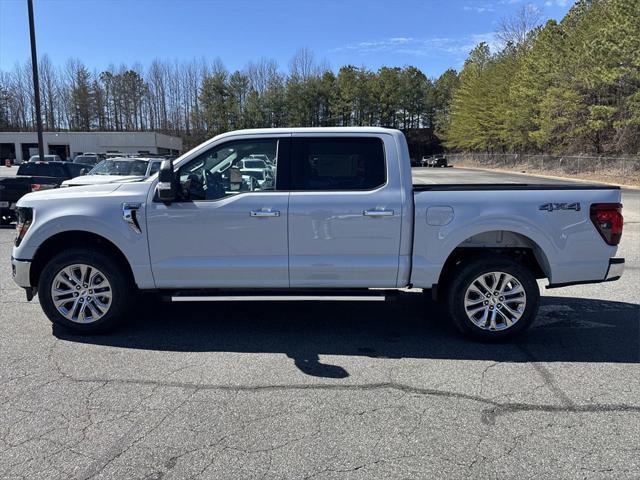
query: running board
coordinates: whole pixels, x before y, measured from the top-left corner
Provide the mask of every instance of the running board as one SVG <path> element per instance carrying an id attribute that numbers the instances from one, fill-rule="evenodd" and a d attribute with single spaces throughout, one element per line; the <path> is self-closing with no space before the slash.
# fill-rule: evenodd
<path id="1" fill-rule="evenodd" d="M 221 295 L 215 296 L 171 296 L 171 302 L 203 302 L 226 301 L 386 301 L 386 295 L 377 295 L 375 296 L 369 295 L 284 295 Z"/>

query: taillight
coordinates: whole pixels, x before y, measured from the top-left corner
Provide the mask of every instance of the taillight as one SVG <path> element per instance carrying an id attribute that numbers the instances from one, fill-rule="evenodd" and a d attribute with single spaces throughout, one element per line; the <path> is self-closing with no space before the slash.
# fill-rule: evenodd
<path id="1" fill-rule="evenodd" d="M 601 203 L 597 204 L 592 204 L 590 210 L 590 217 L 592 222 L 606 243 L 613 246 L 618 245 L 621 238 L 623 227 L 622 204 L 618 203 Z"/>
<path id="2" fill-rule="evenodd" d="M 16 210 L 17 216 L 15 245 L 16 247 L 19 246 L 22 240 L 25 236 L 28 230 L 32 223 L 33 219 L 33 209 L 28 207 L 18 207 Z"/>
<path id="3" fill-rule="evenodd" d="M 42 185 L 40 184 L 31 184 L 31 190 L 32 192 L 39 191 L 41 189 Z"/>

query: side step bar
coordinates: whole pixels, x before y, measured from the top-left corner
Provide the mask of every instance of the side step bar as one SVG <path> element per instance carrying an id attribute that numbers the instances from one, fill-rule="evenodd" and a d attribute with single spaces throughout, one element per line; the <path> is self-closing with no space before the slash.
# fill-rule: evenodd
<path id="1" fill-rule="evenodd" d="M 226 301 L 386 301 L 386 295 L 291 295 L 207 295 L 201 296 L 193 295 L 177 296 L 171 296 L 171 302 L 203 302 Z"/>

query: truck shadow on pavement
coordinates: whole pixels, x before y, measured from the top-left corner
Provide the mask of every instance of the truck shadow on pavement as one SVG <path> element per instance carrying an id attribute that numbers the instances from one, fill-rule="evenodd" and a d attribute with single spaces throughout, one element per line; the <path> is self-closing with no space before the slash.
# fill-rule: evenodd
<path id="1" fill-rule="evenodd" d="M 561 297 L 543 297 L 536 322 L 523 336 L 506 343 L 482 343 L 465 339 L 454 329 L 442 308 L 423 295 L 415 293 L 401 293 L 397 300 L 383 304 L 340 302 L 261 302 L 194 304 L 152 304 L 144 306 L 115 332 L 96 336 L 77 335 L 55 326 L 54 335 L 67 341 L 124 348 L 162 351 L 197 352 L 285 353 L 303 373 L 316 377 L 345 378 L 350 374 L 342 367 L 320 362 L 320 355 L 363 356 L 377 358 L 484 360 L 507 362 L 611 362 L 639 363 L 640 305 L 620 302 Z"/>

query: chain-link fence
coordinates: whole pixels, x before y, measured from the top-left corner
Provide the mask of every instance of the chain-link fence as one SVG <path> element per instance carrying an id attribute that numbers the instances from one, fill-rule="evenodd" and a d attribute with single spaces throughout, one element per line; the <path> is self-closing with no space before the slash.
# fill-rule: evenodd
<path id="1" fill-rule="evenodd" d="M 571 156 L 563 156 L 532 154 L 502 154 L 480 153 L 447 154 L 448 163 L 452 165 L 492 168 L 543 174 L 582 178 L 594 180 L 612 181 L 622 183 L 640 185 L 640 158 L 636 157 Z"/>

